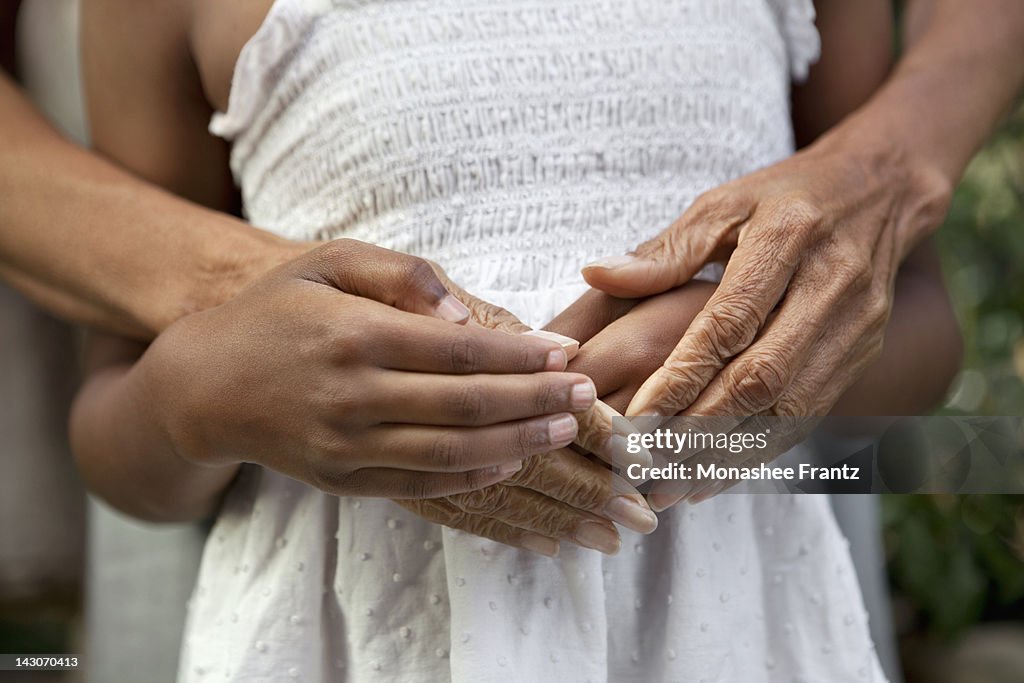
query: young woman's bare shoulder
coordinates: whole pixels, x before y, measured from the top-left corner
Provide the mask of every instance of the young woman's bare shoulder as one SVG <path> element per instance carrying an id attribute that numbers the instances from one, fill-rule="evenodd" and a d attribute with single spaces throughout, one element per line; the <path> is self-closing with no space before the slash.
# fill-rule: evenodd
<path id="1" fill-rule="evenodd" d="M 257 30 L 271 7 L 273 0 L 225 0 L 217 2 L 197 0 L 192 13 L 190 31 L 192 53 L 196 62 L 207 98 L 214 108 L 222 111 L 226 109 L 234 68 L 241 49 Z"/>

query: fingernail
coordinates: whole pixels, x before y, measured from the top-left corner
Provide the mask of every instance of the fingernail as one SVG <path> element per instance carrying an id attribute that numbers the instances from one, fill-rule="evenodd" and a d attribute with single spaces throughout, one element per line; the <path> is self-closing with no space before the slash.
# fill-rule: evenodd
<path id="1" fill-rule="evenodd" d="M 503 476 L 509 476 L 518 472 L 522 469 L 523 465 L 522 461 L 515 461 L 502 464 L 498 468 L 498 472 Z"/>
<path id="2" fill-rule="evenodd" d="M 637 257 L 629 255 L 621 255 L 603 258 L 588 264 L 584 266 L 584 269 L 597 268 L 612 270 L 635 263 L 639 261 Z"/>
<path id="3" fill-rule="evenodd" d="M 573 386 L 570 393 L 570 405 L 572 411 L 577 412 L 586 410 L 594 404 L 597 398 L 596 393 L 596 388 L 592 381 L 589 380 L 584 382 L 578 383 Z"/>
<path id="4" fill-rule="evenodd" d="M 627 436 L 619 434 L 613 434 L 608 439 L 604 450 L 608 458 L 618 467 L 625 468 L 635 464 L 643 468 L 653 466 L 653 457 L 649 450 L 638 444 L 631 445 Z"/>
<path id="5" fill-rule="evenodd" d="M 634 396 L 626 410 L 625 415 L 631 417 L 660 417 L 662 416 L 651 403 L 655 393 L 655 389 L 644 383 Z"/>
<path id="6" fill-rule="evenodd" d="M 579 527 L 573 538 L 579 545 L 611 555 L 616 554 L 620 547 L 620 541 L 616 532 L 600 524 L 592 522 L 584 522 Z"/>
<path id="7" fill-rule="evenodd" d="M 571 360 L 577 354 L 580 345 L 579 341 L 560 334 L 545 330 L 532 330 L 523 334 L 543 339 L 557 343 L 562 347 L 565 352 L 568 359 Z"/>
<path id="8" fill-rule="evenodd" d="M 548 432 L 550 445 L 565 445 L 572 442 L 576 437 L 578 430 L 578 424 L 575 418 L 571 415 L 566 415 L 552 420 L 548 423 Z"/>
<path id="9" fill-rule="evenodd" d="M 636 532 L 647 534 L 652 532 L 657 528 L 658 518 L 651 509 L 634 499 L 626 496 L 617 496 L 609 501 L 605 507 L 605 513 L 608 518 Z"/>
<path id="10" fill-rule="evenodd" d="M 560 348 L 549 352 L 546 361 L 545 370 L 550 371 L 561 371 L 565 369 L 567 365 L 568 359 L 566 352 Z"/>
<path id="11" fill-rule="evenodd" d="M 688 501 L 692 506 L 714 497 L 725 488 L 725 483 L 714 483 L 689 498 Z"/>
<path id="12" fill-rule="evenodd" d="M 438 317 L 449 322 L 462 322 L 468 319 L 470 315 L 470 311 L 464 304 L 451 294 L 447 294 L 437 306 L 435 310 Z"/>
<path id="13" fill-rule="evenodd" d="M 648 503 L 651 509 L 657 512 L 661 512 L 673 506 L 682 500 L 684 497 L 677 494 L 650 494 L 648 497 Z"/>
<path id="14" fill-rule="evenodd" d="M 526 532 L 520 538 L 520 545 L 525 549 L 551 557 L 556 556 L 559 551 L 559 544 L 556 540 L 536 534 Z"/>

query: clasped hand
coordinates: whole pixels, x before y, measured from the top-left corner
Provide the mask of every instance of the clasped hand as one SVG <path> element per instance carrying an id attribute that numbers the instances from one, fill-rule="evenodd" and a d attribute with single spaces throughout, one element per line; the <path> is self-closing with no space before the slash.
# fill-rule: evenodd
<path id="1" fill-rule="evenodd" d="M 597 400 L 595 384 L 587 375 L 565 369 L 576 347 L 556 335 L 534 335 L 509 313 L 463 293 L 427 261 L 350 240 L 337 240 L 279 268 L 225 305 L 182 319 L 157 340 L 146 355 L 153 383 L 177 404 L 160 412 L 182 459 L 213 468 L 251 461 L 335 495 L 389 497 L 434 521 L 510 544 L 553 555 L 562 540 L 613 553 L 620 543 L 612 520 L 644 533 L 653 530 L 658 521 L 636 490 L 592 457 L 566 447 L 575 442 L 609 463 L 625 453 L 624 441 L 613 432 L 613 410 Z"/>

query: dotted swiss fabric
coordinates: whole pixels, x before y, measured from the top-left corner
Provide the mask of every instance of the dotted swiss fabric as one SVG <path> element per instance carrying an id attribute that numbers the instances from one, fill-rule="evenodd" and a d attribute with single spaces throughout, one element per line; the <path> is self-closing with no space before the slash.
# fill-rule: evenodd
<path id="1" fill-rule="evenodd" d="M 810 0 L 430 0 L 323 1 L 279 0 L 236 64 L 228 111 L 215 116 L 210 130 L 233 141 L 231 163 L 251 222 L 294 239 L 350 237 L 435 259 L 464 287 L 540 326 L 585 290 L 578 268 L 594 258 L 622 253 L 666 227 L 701 191 L 790 155 L 789 80 L 803 75 L 819 50 Z M 659 530 L 648 538 L 624 531 L 622 553 L 611 558 L 569 546 L 551 560 L 429 524 L 386 501 L 332 498 L 273 473 L 250 466 L 235 485 L 210 535 L 187 626 L 181 681 L 692 681 L 881 681 L 848 553 L 823 498 L 730 495 L 663 513 Z"/>

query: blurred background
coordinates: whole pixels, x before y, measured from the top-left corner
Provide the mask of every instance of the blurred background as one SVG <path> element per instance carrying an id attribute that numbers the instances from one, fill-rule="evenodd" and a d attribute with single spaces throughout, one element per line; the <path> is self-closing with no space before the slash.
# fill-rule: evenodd
<path id="1" fill-rule="evenodd" d="M 882 496 L 888 572 L 893 596 L 894 615 L 907 682 L 1024 681 L 1024 497 L 1008 495 L 942 496 L 892 496 Z M 958 314 L 965 341 L 964 363 L 941 413 L 959 415 L 1024 415 L 1024 106 L 1019 106 L 971 165 L 958 188 L 949 215 L 938 236 L 947 283 Z"/>
<path id="2" fill-rule="evenodd" d="M 38 313 L 0 285 L 0 459 L 4 460 L 0 489 L 0 652 L 40 653 L 84 652 L 87 634 L 132 605 L 167 615 L 170 603 L 184 603 L 187 586 L 156 587 L 134 600 L 95 607 L 84 617 L 86 586 L 97 580 L 95 558 L 88 569 L 83 547 L 86 504 L 64 448 L 64 418 L 73 362 L 69 329 Z M 886 570 L 904 679 L 909 683 L 1019 683 L 1024 680 L 1024 496 L 882 496 Z M 938 234 L 947 280 L 963 331 L 966 349 L 963 367 L 941 412 L 949 414 L 1024 415 L 1024 109 L 1021 105 L 975 159 L 957 191 L 948 219 Z M 84 138 L 82 115 L 68 115 L 77 105 L 78 87 L 46 88 L 44 74 L 23 73 L 43 107 L 75 137 Z M 103 561 L 105 591 L 116 596 L 117 572 L 160 575 L 157 569 L 179 560 L 185 566 L 196 559 L 161 555 L 158 547 L 119 565 L 116 547 Z M 71 0 L 42 0 L 27 5 L 42 8 L 33 22 L 53 31 L 54 17 L 72 30 L 76 18 Z M 74 64 L 75 41 L 50 42 L 48 52 L 33 63 L 58 70 Z M 0 672 L 0 680 L 40 683 L 82 680 L 82 676 L 33 673 L 22 678 Z M 138 671 L 93 675 L 97 681 L 145 680 Z M 167 635 L 136 633 L 138 651 L 145 652 L 144 640 Z M 28 346 L 39 351 L 30 359 L 8 350 Z M 103 552 L 103 539 L 93 535 L 92 553 Z M 108 513 L 91 509 L 92 519 Z M 43 346 L 28 340 L 51 339 Z"/>

